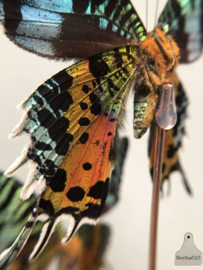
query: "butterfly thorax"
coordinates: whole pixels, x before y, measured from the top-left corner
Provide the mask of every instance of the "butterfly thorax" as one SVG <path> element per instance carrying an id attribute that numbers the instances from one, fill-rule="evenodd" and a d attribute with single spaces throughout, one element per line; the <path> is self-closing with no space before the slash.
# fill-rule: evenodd
<path id="1" fill-rule="evenodd" d="M 172 77 L 177 66 L 179 61 L 179 49 L 177 45 L 171 36 L 167 35 L 158 27 L 153 32 L 149 33 L 145 40 L 139 44 L 139 51 L 141 63 L 137 71 L 136 81 L 135 85 L 134 108 L 134 134 L 135 138 L 141 138 L 151 124 L 155 114 L 155 110 L 158 98 L 157 94 L 159 90 L 161 85 L 166 84 L 172 84 Z"/>
<path id="2" fill-rule="evenodd" d="M 177 45 L 171 36 L 167 35 L 162 31 L 158 27 L 148 35 L 144 41 L 140 43 L 141 53 L 142 51 L 142 57 L 145 63 L 148 75 L 152 84 L 157 87 L 164 83 L 168 81 L 168 76 L 166 76 L 167 71 L 173 72 L 178 65 L 179 61 L 179 49 Z"/>

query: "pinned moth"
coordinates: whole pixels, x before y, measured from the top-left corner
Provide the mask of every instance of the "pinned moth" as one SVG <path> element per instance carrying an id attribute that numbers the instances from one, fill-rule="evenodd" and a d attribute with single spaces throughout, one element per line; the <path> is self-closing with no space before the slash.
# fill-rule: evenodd
<path id="1" fill-rule="evenodd" d="M 20 197 L 26 199 L 31 195 L 36 185 L 42 180 L 45 184 L 44 191 L 25 228 L 11 248 L 2 255 L 2 264 L 6 265 L 14 253 L 17 254 L 28 237 L 37 220 L 46 221 L 39 240 L 30 258 L 35 259 L 46 244 L 55 227 L 64 218 L 68 224 L 67 235 L 62 242 L 66 243 L 83 223 L 95 224 L 102 212 L 105 202 L 112 170 L 114 167 L 119 129 L 123 113 L 122 109 L 131 87 L 134 93 L 134 134 L 136 138 L 142 137 L 148 127 L 152 126 L 149 150 L 152 170 L 155 133 L 154 128 L 156 124 L 154 120 L 159 91 L 164 84 L 174 82 L 176 103 L 178 115 L 176 129 L 167 131 L 166 137 L 162 180 L 168 179 L 171 172 L 175 170 L 180 170 L 187 189 L 189 188 L 179 162 L 177 152 L 181 144 L 181 139 L 184 132 L 184 121 L 186 117 L 187 98 L 183 89 L 175 74 L 175 70 L 179 62 L 191 62 L 200 55 L 202 48 L 196 50 L 197 46 L 186 48 L 187 43 L 181 43 L 183 37 L 187 34 L 188 40 L 197 44 L 202 36 L 202 27 L 195 40 L 193 29 L 185 26 L 182 22 L 186 22 L 189 17 L 193 16 L 201 22 L 202 18 L 202 1 L 197 0 L 193 3 L 175 0 L 169 1 L 159 19 L 159 24 L 151 33 L 147 33 L 145 28 L 133 6 L 128 0 L 113 1 L 109 0 L 97 1 L 69 1 L 58 4 L 58 0 L 48 1 L 1 1 L 2 12 L 1 16 L 7 36 L 19 46 L 27 50 L 49 58 L 88 57 L 61 71 L 41 85 L 22 105 L 27 115 L 14 131 L 12 135 L 14 137 L 24 132 L 30 134 L 31 144 L 18 161 L 8 169 L 7 175 L 10 175 L 23 164 L 30 162 L 34 167 L 24 187 Z M 86 26 L 85 32 L 81 29 Z"/>

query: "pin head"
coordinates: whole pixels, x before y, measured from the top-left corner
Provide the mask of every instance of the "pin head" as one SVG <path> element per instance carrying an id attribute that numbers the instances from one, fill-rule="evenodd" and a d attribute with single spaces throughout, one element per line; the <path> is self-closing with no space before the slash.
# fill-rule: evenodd
<path id="1" fill-rule="evenodd" d="M 177 121 L 177 115 L 175 101 L 174 88 L 172 84 L 162 84 L 160 87 L 158 95 L 158 101 L 156 107 L 156 119 L 157 123 L 162 129 L 166 130 L 170 129 L 174 127 Z"/>

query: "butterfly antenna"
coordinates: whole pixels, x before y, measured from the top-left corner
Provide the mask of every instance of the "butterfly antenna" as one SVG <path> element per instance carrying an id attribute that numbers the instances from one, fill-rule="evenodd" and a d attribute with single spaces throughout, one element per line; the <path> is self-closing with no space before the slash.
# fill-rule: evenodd
<path id="1" fill-rule="evenodd" d="M 156 3 L 155 15 L 154 28 L 157 24 L 157 20 L 158 12 L 159 3 L 159 0 L 157 0 Z"/>

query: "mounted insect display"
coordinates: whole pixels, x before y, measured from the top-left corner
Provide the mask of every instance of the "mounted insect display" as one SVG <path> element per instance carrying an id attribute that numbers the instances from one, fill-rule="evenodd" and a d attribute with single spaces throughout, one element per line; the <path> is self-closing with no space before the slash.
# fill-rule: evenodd
<path id="1" fill-rule="evenodd" d="M 57 224 L 63 220 L 66 225 L 66 235 L 61 242 L 67 243 L 83 223 L 96 224 L 104 208 L 112 171 L 118 154 L 119 134 L 125 120 L 124 115 L 128 108 L 126 104 L 127 97 L 131 98 L 133 119 L 131 125 L 131 132 L 138 140 L 150 127 L 149 144 L 150 172 L 153 176 L 155 155 L 156 129 L 157 123 L 162 128 L 167 129 L 163 146 L 163 166 L 160 162 L 161 181 L 171 178 L 171 172 L 178 171 L 185 188 L 190 195 L 191 189 L 178 157 L 178 151 L 182 143 L 182 138 L 185 133 L 185 123 L 188 100 L 183 87 L 176 74 L 176 69 L 179 63 L 189 63 L 200 57 L 202 50 L 202 33 L 203 1 L 182 1 L 174 0 L 168 1 L 158 20 L 158 24 L 149 34 L 130 1 L 85 1 L 46 1 L 34 0 L 24 1 L 0 0 L 1 20 L 7 37 L 17 46 L 27 51 L 49 59 L 64 60 L 71 58 L 79 59 L 73 64 L 57 73 L 52 72 L 43 84 L 43 80 L 33 89 L 26 83 L 30 96 L 20 106 L 24 113 L 23 119 L 10 134 L 12 138 L 24 133 L 29 134 L 30 142 L 21 155 L 5 173 L 10 176 L 25 163 L 30 164 L 30 172 L 20 195 L 22 199 L 28 199 L 39 184 L 43 189 L 30 217 L 13 245 L 2 254 L 0 264 L 3 270 L 16 257 L 26 242 L 37 221 L 44 222 L 42 232 L 30 258 L 34 260 L 47 244 Z M 130 188 L 129 194 L 135 197 L 142 193 L 142 200 L 138 204 L 146 203 L 144 193 L 147 186 L 151 189 L 149 176 L 145 177 L 146 166 L 139 162 L 139 158 L 143 153 L 135 149 L 131 161 L 142 168 L 142 173 L 137 176 L 136 168 L 133 174 L 134 181 L 144 182 L 144 188 L 141 188 L 142 182 L 137 184 L 137 189 Z M 128 210 L 132 217 L 137 215 L 129 202 Z M 120 216 L 124 229 L 126 225 L 125 219 Z M 31 72 L 29 80 L 37 75 Z M 46 67 L 39 72 L 45 72 Z M 124 182 L 128 181 L 124 176 Z M 130 230 L 131 234 L 136 233 Z"/>

